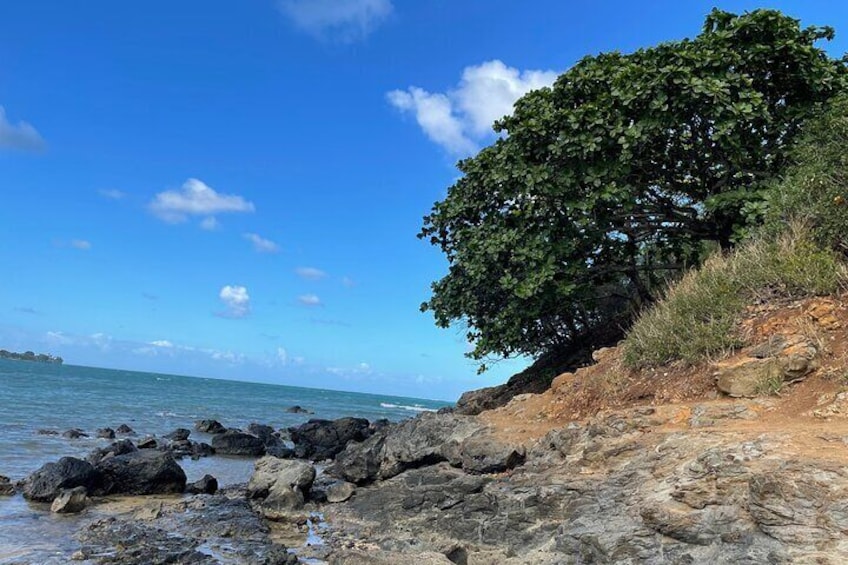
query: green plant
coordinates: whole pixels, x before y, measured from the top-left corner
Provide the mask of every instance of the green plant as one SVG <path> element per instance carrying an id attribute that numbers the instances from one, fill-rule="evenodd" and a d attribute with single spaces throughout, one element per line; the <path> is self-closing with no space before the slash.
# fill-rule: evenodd
<path id="1" fill-rule="evenodd" d="M 766 226 L 773 231 L 778 231 L 788 221 L 803 221 L 811 227 L 814 238 L 819 244 L 839 250 L 842 254 L 848 254 L 848 151 L 848 96 L 839 96 L 830 103 L 826 111 L 805 125 L 801 139 L 792 154 L 794 165 L 784 179 L 776 185 L 768 199 L 769 205 L 766 214 Z"/>
<path id="2" fill-rule="evenodd" d="M 846 280 L 846 269 L 837 254 L 816 244 L 809 229 L 802 225 L 792 225 L 778 239 L 762 236 L 747 242 L 734 251 L 726 254 L 719 253 L 708 259 L 700 269 L 691 271 L 669 289 L 664 298 L 638 318 L 628 333 L 624 343 L 624 363 L 630 367 L 654 366 L 676 361 L 695 363 L 714 355 L 720 355 L 743 344 L 736 327 L 747 304 L 757 300 L 767 300 L 778 296 L 794 298 L 834 293 Z"/>
<path id="3" fill-rule="evenodd" d="M 585 58 L 558 78 L 554 86 L 529 93 L 516 103 L 514 114 L 495 123 L 495 130 L 508 134 L 458 166 L 463 175 L 425 218 L 420 236 L 442 249 L 450 265 L 446 276 L 432 285 L 433 295 L 421 308 L 433 312 L 437 325 L 465 324 L 474 359 L 520 355 L 539 357 L 549 353 L 605 345 L 618 340 L 635 315 L 673 278 L 700 261 L 706 244 L 728 248 L 749 220 L 758 218 L 767 181 L 784 170 L 786 154 L 803 122 L 825 101 L 844 89 L 845 62 L 829 58 L 815 43 L 833 36 L 832 28 L 800 28 L 798 21 L 770 9 L 737 15 L 715 10 L 708 16 L 702 33 L 694 39 L 667 43 L 625 55 L 613 52 Z M 716 332 L 729 323 L 723 318 L 715 321 Z"/>

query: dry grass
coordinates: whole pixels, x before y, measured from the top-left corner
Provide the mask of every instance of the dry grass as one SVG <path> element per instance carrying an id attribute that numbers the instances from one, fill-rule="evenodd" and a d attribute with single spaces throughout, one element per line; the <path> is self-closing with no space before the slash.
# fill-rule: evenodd
<path id="1" fill-rule="evenodd" d="M 666 296 L 653 307 L 642 314 L 631 329 L 624 343 L 624 363 L 631 368 L 659 366 L 674 361 L 682 361 L 688 364 L 723 355 L 744 344 L 737 326 L 747 304 L 782 298 L 798 298 L 836 293 L 847 279 L 845 266 L 834 252 L 823 249 L 814 243 L 809 231 L 801 225 L 793 225 L 782 236 L 773 240 L 761 238 L 750 241 L 728 255 L 717 254 L 708 259 L 700 269 L 690 272 L 667 292 Z"/>

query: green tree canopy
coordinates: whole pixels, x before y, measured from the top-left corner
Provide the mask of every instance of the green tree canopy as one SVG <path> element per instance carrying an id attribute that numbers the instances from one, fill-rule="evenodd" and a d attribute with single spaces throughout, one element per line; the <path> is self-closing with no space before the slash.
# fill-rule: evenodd
<path id="1" fill-rule="evenodd" d="M 814 43 L 834 36 L 828 27 L 801 28 L 798 21 L 776 11 L 760 10 L 742 15 L 713 10 L 696 39 L 666 43 L 625 55 L 615 52 L 586 57 L 558 78 L 553 87 L 530 92 L 516 103 L 514 114 L 495 123 L 495 130 L 505 135 L 475 156 L 458 163 L 463 175 L 425 218 L 420 236 L 441 248 L 449 262 L 449 274 L 433 284 L 433 296 L 421 308 L 432 311 L 439 327 L 463 322 L 475 347 L 470 356 L 479 359 L 523 354 L 537 357 L 570 347 L 595 347 L 620 337 L 622 329 L 665 279 L 697 261 L 706 241 L 728 247 L 756 213 L 768 181 L 785 169 L 787 151 L 804 120 L 844 87 L 846 61 L 832 59 Z"/>

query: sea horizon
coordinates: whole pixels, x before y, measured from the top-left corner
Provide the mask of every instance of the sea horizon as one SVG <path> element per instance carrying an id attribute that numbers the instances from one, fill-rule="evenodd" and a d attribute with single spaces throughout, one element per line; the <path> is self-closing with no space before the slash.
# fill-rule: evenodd
<path id="1" fill-rule="evenodd" d="M 120 372 L 124 372 L 184 378 L 206 380 L 224 381 L 225 382 L 275 386 L 311 391 L 353 394 L 376 397 L 383 397 L 387 396 L 421 401 L 444 403 L 452 405 L 456 404 L 456 400 L 449 400 L 441 398 L 429 398 L 386 393 L 327 388 L 310 387 L 296 384 L 276 383 L 259 380 L 235 379 L 223 377 L 194 375 L 168 372 L 158 372 L 128 368 L 78 364 L 65 361 L 59 366 L 86 369 L 91 369 Z M 34 361 L 10 359 L 0 359 L 0 362 L 8 362 L 41 365 L 50 365 L 52 364 Z"/>

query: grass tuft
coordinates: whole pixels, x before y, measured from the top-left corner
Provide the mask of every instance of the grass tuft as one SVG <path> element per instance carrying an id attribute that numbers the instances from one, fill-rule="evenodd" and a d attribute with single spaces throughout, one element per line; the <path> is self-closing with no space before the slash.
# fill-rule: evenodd
<path id="1" fill-rule="evenodd" d="M 630 368 L 657 366 L 675 361 L 693 364 L 714 356 L 722 355 L 743 345 L 736 327 L 749 303 L 781 297 L 796 298 L 835 293 L 847 279 L 845 267 L 836 252 L 824 249 L 815 243 L 809 230 L 802 225 L 792 225 L 783 236 L 770 240 L 763 237 L 749 241 L 730 253 L 713 255 L 699 269 L 690 272 L 668 290 L 664 297 L 639 317 L 629 332 L 624 343 L 623 362 Z"/>

